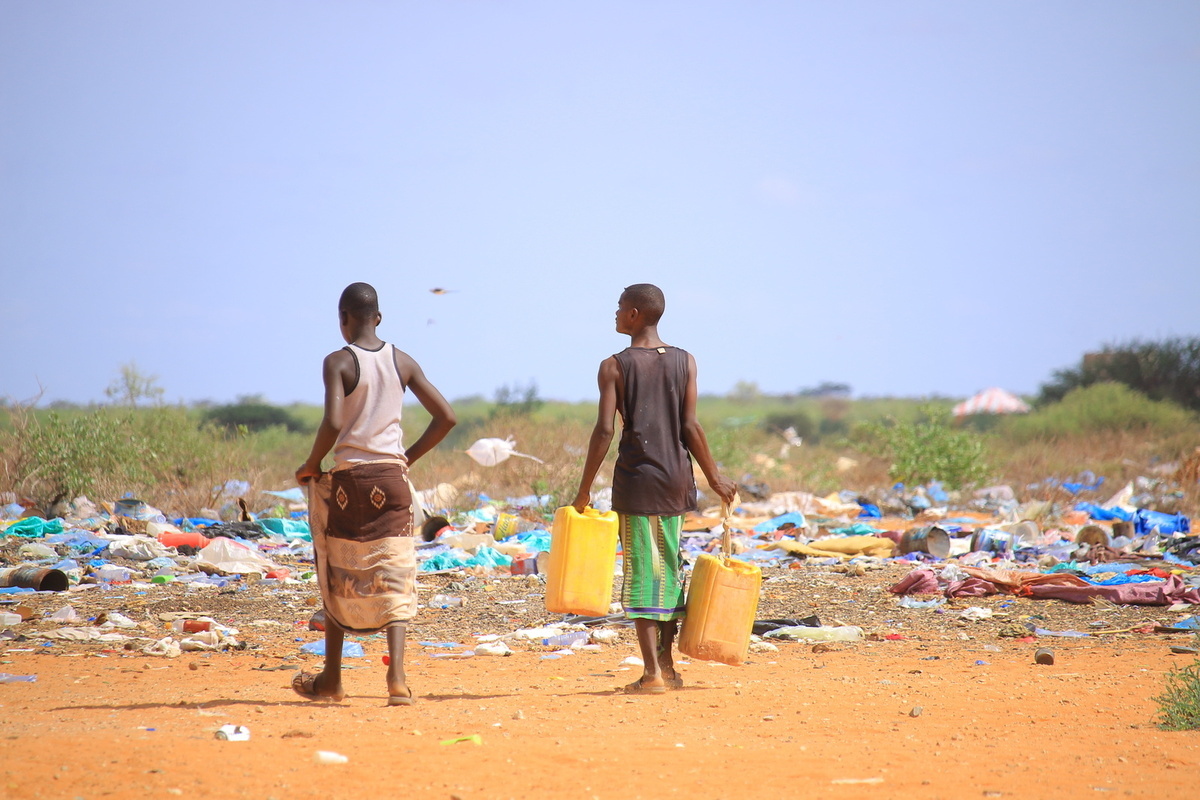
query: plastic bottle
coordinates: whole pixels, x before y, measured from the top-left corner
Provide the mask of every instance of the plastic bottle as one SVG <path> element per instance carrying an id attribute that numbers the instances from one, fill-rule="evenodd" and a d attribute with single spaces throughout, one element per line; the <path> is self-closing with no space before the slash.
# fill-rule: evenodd
<path id="1" fill-rule="evenodd" d="M 104 582 L 111 583 L 129 583 L 132 579 L 132 571 L 127 568 L 110 564 L 106 564 L 96 570 L 95 574 L 98 579 Z"/>
<path id="2" fill-rule="evenodd" d="M 462 607 L 464 603 L 463 598 L 451 596 L 443 594 L 437 594 L 431 598 L 427 605 L 431 608 L 443 608 Z"/>
<path id="3" fill-rule="evenodd" d="M 562 647 L 569 647 L 577 643 L 586 643 L 590 635 L 589 631 L 585 630 L 566 633 L 542 639 L 542 644 L 551 646 Z"/>
<path id="4" fill-rule="evenodd" d="M 178 633 L 196 633 L 208 631 L 212 630 L 212 622 L 207 620 L 197 620 L 187 619 L 185 620 L 175 620 L 172 624 L 172 629 Z"/>

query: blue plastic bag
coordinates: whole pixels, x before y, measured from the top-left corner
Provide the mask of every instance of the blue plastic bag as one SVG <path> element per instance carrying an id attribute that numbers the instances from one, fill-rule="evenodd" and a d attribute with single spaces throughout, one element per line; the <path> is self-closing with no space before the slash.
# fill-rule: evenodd
<path id="1" fill-rule="evenodd" d="M 794 527 L 803 528 L 806 524 L 806 520 L 803 514 L 799 512 L 788 512 L 774 518 L 760 523 L 753 528 L 754 532 L 759 533 L 768 533 L 777 530 L 786 524 L 791 523 Z"/>
<path id="2" fill-rule="evenodd" d="M 1162 535 L 1171 535 L 1175 533 L 1190 533 L 1190 519 L 1182 514 L 1173 515 L 1139 508 L 1133 516 L 1135 533 L 1139 535 L 1156 532 Z"/>
<path id="3" fill-rule="evenodd" d="M 365 653 L 361 644 L 355 642 L 343 641 L 342 652 L 342 657 L 357 658 L 365 657 Z M 305 644 L 300 647 L 301 651 L 307 654 L 312 655 L 324 656 L 326 652 L 326 644 L 324 638 L 317 641 Z"/>
<path id="4" fill-rule="evenodd" d="M 1085 502 L 1081 502 L 1075 505 L 1074 509 L 1087 512 L 1091 520 L 1106 521 L 1115 520 L 1128 521 L 1133 517 L 1132 513 L 1118 507 L 1104 508 L 1094 503 Z"/>

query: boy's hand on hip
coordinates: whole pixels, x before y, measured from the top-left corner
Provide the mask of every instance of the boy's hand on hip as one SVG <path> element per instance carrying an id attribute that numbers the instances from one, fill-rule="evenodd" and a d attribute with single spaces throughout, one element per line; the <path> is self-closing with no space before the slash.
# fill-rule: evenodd
<path id="1" fill-rule="evenodd" d="M 319 478 L 321 474 L 320 468 L 313 469 L 307 462 L 296 470 L 295 476 L 297 483 L 303 486 L 313 479 Z"/>

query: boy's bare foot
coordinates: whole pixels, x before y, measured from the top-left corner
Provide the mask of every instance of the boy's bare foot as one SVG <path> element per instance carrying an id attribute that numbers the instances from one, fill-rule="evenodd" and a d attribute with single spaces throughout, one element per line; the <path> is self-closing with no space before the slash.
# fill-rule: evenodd
<path id="1" fill-rule="evenodd" d="M 326 699 L 340 702 L 346 695 L 339 682 L 337 686 L 331 688 L 317 685 L 321 681 L 325 673 L 311 674 L 301 671 L 294 676 L 291 687 L 300 696 L 310 700 Z"/>
<path id="2" fill-rule="evenodd" d="M 621 691 L 626 694 L 664 694 L 667 690 L 667 686 L 661 679 L 657 682 L 653 681 L 648 681 L 643 675 L 643 677 L 623 687 Z"/>

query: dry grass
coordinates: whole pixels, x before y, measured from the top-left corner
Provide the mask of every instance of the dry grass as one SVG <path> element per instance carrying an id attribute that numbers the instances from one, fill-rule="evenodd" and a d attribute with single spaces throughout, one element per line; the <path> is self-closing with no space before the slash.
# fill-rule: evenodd
<path id="1" fill-rule="evenodd" d="M 422 489 L 449 482 L 460 491 L 459 508 L 474 508 L 479 493 L 500 501 L 532 495 L 551 495 L 550 507 L 570 501 L 576 490 L 592 422 L 591 413 L 550 413 L 497 415 L 468 420 L 452 437 L 413 468 L 413 481 Z M 991 466 L 990 484 L 1010 484 L 1022 500 L 1035 499 L 1072 503 L 1079 499 L 1061 489 L 1044 485 L 1046 478 L 1069 479 L 1087 469 L 1108 479 L 1101 490 L 1087 498 L 1101 502 L 1138 477 L 1158 478 L 1167 484 L 1167 500 L 1157 509 L 1194 515 L 1200 510 L 1200 486 L 1193 477 L 1174 483 L 1179 464 L 1192 454 L 1200 440 L 1194 428 L 1165 433 L 1110 431 L 1045 440 L 1008 438 L 1000 428 L 984 434 Z M 782 437 L 753 424 L 732 425 L 705 421 L 711 447 L 724 472 L 734 480 L 764 483 L 773 491 L 804 491 L 823 495 L 842 489 L 860 492 L 891 486 L 888 460 L 879 453 L 847 444 L 809 444 L 784 450 Z M 260 492 L 295 487 L 293 474 L 311 447 L 310 435 L 290 434 L 281 429 L 223 441 L 202 473 L 148 487 L 119 486 L 105 481 L 99 500 L 114 500 L 129 491 L 139 492 L 144 500 L 172 514 L 195 515 L 203 508 L 219 508 L 226 500 L 214 490 L 230 479 L 250 482 L 256 493 L 246 500 L 254 511 L 277 505 L 277 499 Z M 543 462 L 514 457 L 493 468 L 479 467 L 464 451 L 471 442 L 480 437 L 514 438 L 518 451 L 539 457 Z M 11 435 L 0 452 L 0 492 L 33 495 L 28 485 L 19 484 L 15 476 L 28 472 L 32 455 L 13 445 Z M 610 485 L 612 460 L 611 453 L 593 489 Z M 406 420 L 409 441 L 417 435 L 423 420 L 416 413 Z M 14 417 L 7 430 L 25 423 Z M 35 497 L 45 505 L 51 498 Z M 708 490 L 700 477 L 699 489 Z"/>

